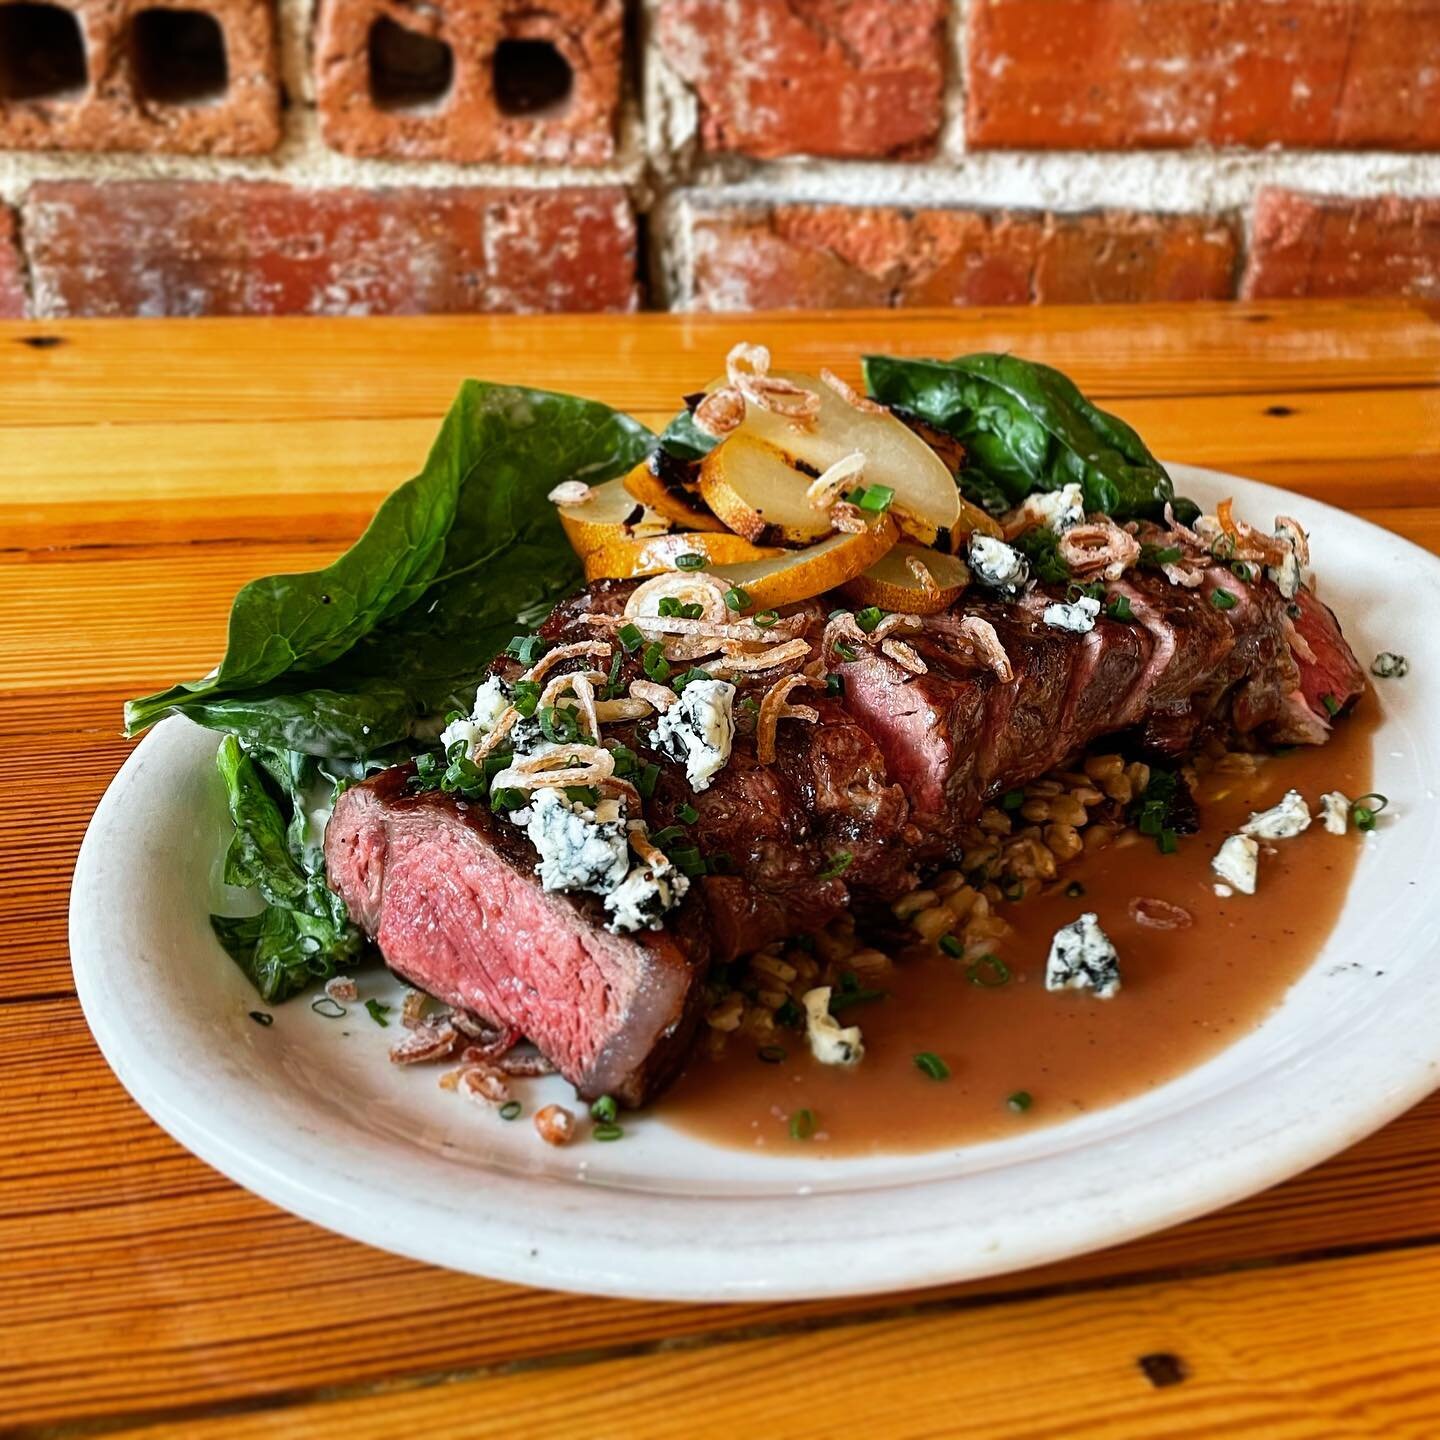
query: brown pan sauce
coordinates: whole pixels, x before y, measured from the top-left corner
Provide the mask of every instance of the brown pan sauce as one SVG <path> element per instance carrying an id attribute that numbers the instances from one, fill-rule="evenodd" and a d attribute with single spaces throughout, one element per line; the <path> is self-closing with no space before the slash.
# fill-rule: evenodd
<path id="1" fill-rule="evenodd" d="M 905 955 L 882 981 L 887 997 L 849 1008 L 840 1023 L 861 1025 L 867 1055 L 853 1071 L 819 1064 L 810 1057 L 802 1031 L 782 1031 L 785 1060 L 766 1064 L 751 1043 L 736 1035 L 719 1059 L 698 1051 L 660 1110 L 667 1121 L 711 1142 L 792 1153 L 802 1144 L 832 1155 L 919 1151 L 1009 1136 L 1116 1103 L 1167 1082 L 1255 1028 L 1314 960 L 1340 911 L 1359 853 L 1361 836 L 1331 836 L 1318 820 L 1319 796 L 1337 788 L 1352 798 L 1370 791 L 1372 737 L 1379 709 L 1368 694 L 1323 747 L 1305 747 L 1264 759 L 1252 774 L 1209 773 L 1198 786 L 1201 833 L 1180 837 L 1177 853 L 1162 855 L 1153 840 L 1132 834 L 1063 868 L 1053 891 L 1002 909 L 1014 932 L 993 947 L 1011 971 L 1008 983 L 988 989 L 967 979 L 965 963 L 933 951 Z M 1225 837 L 1293 787 L 1303 794 L 1317 818 L 1300 837 L 1263 843 L 1256 895 L 1219 898 L 1209 862 Z M 1054 930 L 1092 909 L 1119 952 L 1124 987 L 1108 1002 L 1084 992 L 1044 990 L 1045 961 Z M 1130 917 L 1132 899 L 1162 899 L 1191 913 L 1189 928 L 1159 931 Z M 950 1069 L 949 1079 L 933 1080 L 914 1064 L 920 1052 L 933 1052 Z M 815 1132 L 809 1140 L 792 1139 L 789 1119 L 803 1109 L 813 1113 Z M 1032 1097 L 1028 1110 L 1013 1109 L 1008 1100 L 1022 1091 Z M 1085 887 L 1082 898 L 1064 894 L 1074 881 Z"/>

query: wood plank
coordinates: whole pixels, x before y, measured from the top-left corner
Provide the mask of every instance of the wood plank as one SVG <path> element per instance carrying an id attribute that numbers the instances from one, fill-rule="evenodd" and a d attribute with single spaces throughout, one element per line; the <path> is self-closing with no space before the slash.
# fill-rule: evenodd
<path id="1" fill-rule="evenodd" d="M 364 527 L 382 497 L 421 467 L 439 424 L 440 407 L 420 418 L 304 419 L 144 423 L 111 428 L 104 437 L 104 465 L 97 464 L 94 429 L 32 426 L 0 430 L 0 462 L 15 481 L 0 498 L 0 531 L 5 548 L 122 544 L 185 540 L 349 540 Z M 1440 467 L 1440 388 L 1369 388 L 1317 393 L 1273 388 L 1262 393 L 1123 398 L 1114 405 L 1159 455 L 1266 480 L 1338 504 L 1429 504 Z M 634 413 L 653 428 L 666 423 L 670 401 L 653 382 Z M 576 389 L 604 396 L 605 385 L 577 382 Z"/>
<path id="2" fill-rule="evenodd" d="M 1381 1256 L 1142 1286 L 1102 1295 L 1069 1295 L 979 1311 L 967 1309 L 744 1339 L 702 1348 L 683 1345 L 560 1368 L 537 1368 L 358 1395 L 346 1391 L 272 1413 L 180 1420 L 126 1432 L 136 1440 L 254 1440 L 283 1434 L 289 1440 L 364 1440 L 397 1434 L 522 1433 L 536 1440 L 584 1435 L 590 1440 L 643 1440 L 683 1433 L 691 1437 L 882 1435 L 889 1440 L 939 1436 L 1000 1440 L 1066 1440 L 1123 1435 L 1328 1440 L 1343 1436 L 1430 1440 L 1440 1426 L 1440 1377 L 1432 1363 L 1440 1322 L 1433 1300 L 1440 1277 L 1440 1249 Z M 1170 1357 L 1179 1383 L 1158 1384 L 1146 1376 L 1141 1357 Z"/>
<path id="3" fill-rule="evenodd" d="M 366 1249 L 292 1219 L 229 1184 L 164 1136 L 129 1100 L 94 1049 L 74 1001 L 0 1006 L 8 1059 L 0 1071 L 0 1112 L 7 1116 L 7 1144 L 0 1152 L 0 1305 L 6 1318 L 6 1345 L 0 1353 L 0 1412 L 13 1424 L 144 1411 L 172 1403 L 219 1404 L 346 1384 L 379 1383 L 474 1367 L 503 1365 L 590 1350 L 731 1333 L 753 1326 L 805 1326 L 846 1314 L 876 1314 L 943 1298 L 972 1304 L 1069 1287 L 1091 1287 L 1158 1272 L 1187 1273 L 1298 1256 L 1334 1247 L 1397 1245 L 1440 1233 L 1440 1097 L 1435 1097 L 1333 1161 L 1247 1202 L 1139 1242 L 1046 1268 L 916 1295 L 796 1305 L 682 1306 L 569 1297 L 450 1274 Z"/>
<path id="4" fill-rule="evenodd" d="M 803 368 L 842 362 L 866 352 L 941 356 L 982 349 L 1015 350 L 1065 369 L 1099 396 L 1433 384 L 1440 369 L 1440 327 L 1426 307 L 1403 301 L 1345 300 L 1298 303 L 1024 308 L 829 313 L 783 312 L 757 316 L 507 317 L 146 321 L 0 323 L 0 426 L 48 423 L 65 427 L 174 421 L 431 415 L 445 408 L 461 376 L 583 390 L 624 408 L 643 408 L 663 379 L 666 404 L 718 371 L 723 354 L 738 340 L 765 341 L 784 362 Z M 40 349 L 24 342 L 39 332 L 64 342 Z"/>

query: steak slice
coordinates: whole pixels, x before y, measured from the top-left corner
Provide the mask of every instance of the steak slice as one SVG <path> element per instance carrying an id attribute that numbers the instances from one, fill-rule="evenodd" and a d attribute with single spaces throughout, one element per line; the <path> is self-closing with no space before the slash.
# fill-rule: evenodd
<path id="1" fill-rule="evenodd" d="M 543 890 L 533 872 L 534 855 L 522 833 L 506 821 L 441 793 L 407 794 L 410 766 L 388 770 L 342 794 L 327 830 L 325 848 L 329 884 L 343 897 L 355 922 L 376 940 L 391 970 L 442 1001 L 519 1031 L 535 1043 L 585 1099 L 607 1094 L 628 1105 L 638 1105 L 674 1078 L 701 1010 L 709 950 L 698 907 L 687 900 L 661 931 L 623 937 L 603 929 L 599 902 Z"/>

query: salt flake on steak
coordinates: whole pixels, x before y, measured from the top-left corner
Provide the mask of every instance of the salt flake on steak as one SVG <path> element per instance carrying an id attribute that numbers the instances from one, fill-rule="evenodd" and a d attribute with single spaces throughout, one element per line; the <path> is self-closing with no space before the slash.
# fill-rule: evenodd
<path id="1" fill-rule="evenodd" d="M 650 737 L 650 743 L 671 759 L 685 765 L 687 778 L 693 790 L 699 792 L 707 788 L 711 780 L 728 762 L 734 738 L 733 703 L 737 688 L 729 682 L 713 680 L 696 680 L 686 685 L 677 703 L 661 715 Z"/>
<path id="2" fill-rule="evenodd" d="M 1073 922 L 1055 932 L 1046 964 L 1045 989 L 1052 991 L 1067 989 L 1090 990 L 1098 999 L 1110 999 L 1120 991 L 1121 983 L 1118 955 L 1113 944 L 1098 923 L 1098 916 L 1093 912 L 1086 912 Z"/>
<path id="3" fill-rule="evenodd" d="M 513 822 L 523 825 L 540 858 L 536 869 L 545 890 L 586 890 L 604 894 L 614 889 L 626 878 L 630 848 L 623 820 L 599 821 L 594 810 L 568 799 L 558 788 L 539 789 L 528 807 L 511 813 Z"/>

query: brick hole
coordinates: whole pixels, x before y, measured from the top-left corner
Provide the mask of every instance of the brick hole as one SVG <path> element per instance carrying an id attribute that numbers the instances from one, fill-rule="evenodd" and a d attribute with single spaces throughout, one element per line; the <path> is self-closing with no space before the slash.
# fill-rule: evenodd
<path id="1" fill-rule="evenodd" d="M 213 16 L 201 10 L 155 8 L 141 11 L 133 18 L 131 40 L 137 88 L 142 99 L 166 104 L 185 105 L 205 104 L 224 95 L 229 80 L 223 29 Z"/>
<path id="2" fill-rule="evenodd" d="M 0 100 L 56 99 L 77 96 L 87 87 L 88 75 L 83 39 L 77 16 L 60 6 L 40 3 L 19 3 L 0 6 Z"/>
<path id="3" fill-rule="evenodd" d="M 572 67 L 554 44 L 545 40 L 509 39 L 500 41 L 493 55 L 493 89 L 497 105 L 502 114 L 513 117 L 536 118 L 560 114 L 566 106 L 573 90 L 574 74 Z"/>
<path id="4" fill-rule="evenodd" d="M 454 60 L 452 48 L 443 41 L 401 26 L 382 16 L 372 26 L 368 36 L 370 97 L 378 109 L 409 110 L 438 106 L 450 93 L 454 75 Z"/>

